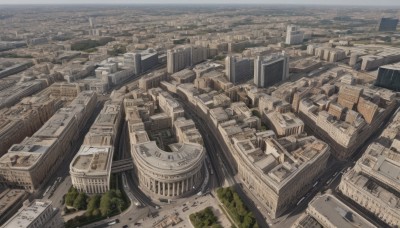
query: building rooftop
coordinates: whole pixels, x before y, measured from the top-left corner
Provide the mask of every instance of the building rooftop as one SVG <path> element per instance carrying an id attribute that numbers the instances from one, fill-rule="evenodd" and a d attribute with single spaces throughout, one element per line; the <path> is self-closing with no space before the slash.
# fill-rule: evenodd
<path id="1" fill-rule="evenodd" d="M 50 201 L 34 200 L 29 206 L 24 208 L 17 213 L 1 227 L 8 228 L 17 228 L 30 227 L 31 223 L 50 207 L 52 206 Z"/>
<path id="2" fill-rule="evenodd" d="M 345 179 L 353 184 L 366 193 L 370 194 L 372 197 L 376 198 L 384 205 L 389 208 L 391 208 L 395 211 L 400 211 L 400 197 L 385 188 L 378 182 L 373 179 L 370 178 L 364 174 L 355 172 L 354 170 L 350 170 L 344 177 Z"/>
<path id="3" fill-rule="evenodd" d="M 81 172 L 87 175 L 97 175 L 106 173 L 110 172 L 113 154 L 113 148 L 110 146 L 106 147 L 102 147 L 90 146 L 83 145 L 78 152 L 71 163 L 71 167 L 70 168 L 71 172 L 75 172 L 76 173 Z"/>
<path id="4" fill-rule="evenodd" d="M 325 224 L 320 220 L 327 221 L 335 227 L 347 228 L 362 227 L 376 227 L 360 215 L 349 207 L 339 200 L 334 196 L 330 194 L 325 194 L 320 196 L 316 196 L 309 204 L 309 208 L 307 210 L 313 209 L 318 213 L 318 217 L 312 216 L 322 224 Z"/>
<path id="5" fill-rule="evenodd" d="M 57 138 L 42 138 L 30 137 L 32 138 L 27 138 L 19 144 L 15 144 L 10 148 L 8 152 L 0 158 L 0 167 L 4 168 L 8 167 L 14 169 L 28 169 L 35 165 L 43 155 L 49 151 L 52 146 L 56 143 Z"/>
<path id="6" fill-rule="evenodd" d="M 22 198 L 27 194 L 25 190 L 19 189 L 6 189 L 0 193 L 0 216 L 1 216 L 8 212 L 9 209 L 14 206 L 20 202 L 21 202 Z"/>
<path id="7" fill-rule="evenodd" d="M 234 135 L 233 139 L 235 143 L 235 146 L 239 153 L 243 153 L 247 159 L 255 165 L 255 166 L 269 185 L 273 187 L 277 192 L 299 173 L 305 168 L 313 164 L 318 158 L 326 155 L 329 151 L 329 146 L 325 143 L 317 139 L 313 136 L 291 136 L 278 139 L 271 137 L 265 139 L 266 146 L 265 153 L 253 143 L 251 138 L 239 140 Z"/>
<path id="8" fill-rule="evenodd" d="M 205 152 L 203 146 L 193 143 L 181 143 L 173 144 L 173 151 L 169 152 L 161 150 L 157 145 L 155 141 L 151 141 L 143 143 L 132 145 L 139 156 L 144 162 L 153 167 L 161 172 L 164 170 L 169 172 L 174 171 L 179 171 L 192 168 L 191 167 L 195 164 L 203 160 L 201 159 L 205 156 Z"/>
<path id="9" fill-rule="evenodd" d="M 302 120 L 294 115 L 294 114 L 290 112 L 286 113 L 280 113 L 276 111 L 271 112 L 267 113 L 267 117 L 271 122 L 274 126 L 275 124 L 277 125 L 281 128 L 283 129 L 287 129 L 292 128 L 298 126 L 304 126 L 304 124 Z"/>

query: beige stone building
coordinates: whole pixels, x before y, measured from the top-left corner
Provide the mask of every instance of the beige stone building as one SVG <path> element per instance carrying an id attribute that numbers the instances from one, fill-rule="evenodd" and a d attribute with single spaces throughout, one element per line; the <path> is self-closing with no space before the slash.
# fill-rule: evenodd
<path id="1" fill-rule="evenodd" d="M 53 228 L 55 227 L 60 228 L 64 227 L 64 225 L 60 212 L 57 208 L 53 208 L 51 201 L 47 200 L 48 201 L 42 200 L 35 200 L 30 203 L 28 201 L 24 202 L 23 208 L 16 213 L 12 218 L 5 223 L 2 227 L 7 228 L 25 227 L 34 228 Z"/>
<path id="2" fill-rule="evenodd" d="M 400 112 L 397 112 L 392 121 L 377 140 L 369 146 L 361 158 L 356 162 L 355 166 L 343 175 L 338 189 L 345 195 L 372 213 L 378 218 L 387 224 L 392 227 L 400 226 L 400 183 L 399 179 L 400 175 L 400 158 L 399 154 L 400 142 L 399 138 L 400 134 Z"/>
<path id="3" fill-rule="evenodd" d="M 91 92 L 82 92 L 70 105 L 60 109 L 31 137 L 25 139 L 20 143 L 12 146 L 7 153 L 0 158 L 0 182 L 4 185 L 19 187 L 32 192 L 39 188 L 42 182 L 52 175 L 56 170 L 65 157 L 70 151 L 74 142 L 77 138 L 81 129 L 82 124 L 85 124 L 90 114 L 95 108 L 97 101 L 95 93 Z"/>
<path id="4" fill-rule="evenodd" d="M 16 105 L 10 108 L 7 108 L 0 110 L 0 156 L 4 155 L 13 144 L 21 142 L 25 137 L 30 136 L 40 128 L 54 113 L 59 107 L 54 99 L 50 98 L 46 96 L 41 96 L 39 97 L 32 97 L 26 98 Z"/>
<path id="5" fill-rule="evenodd" d="M 275 218 L 280 216 L 297 203 L 300 198 L 311 188 L 314 181 L 318 178 L 325 168 L 329 157 L 329 146 L 325 143 L 312 136 L 301 138 L 292 136 L 279 139 L 268 138 L 264 140 L 265 146 L 264 151 L 253 143 L 251 139 L 241 140 L 233 136 L 234 148 L 236 152 L 235 159 L 238 164 L 238 172 L 244 184 L 263 202 L 265 207 L 270 213 L 271 217 Z"/>
<path id="6" fill-rule="evenodd" d="M 285 113 L 281 113 L 274 111 L 266 113 L 265 111 L 264 113 L 266 117 L 266 121 L 268 125 L 269 126 L 275 131 L 278 136 L 284 136 L 297 135 L 302 133 L 304 129 L 304 125 L 303 121 L 290 112 Z"/>
<path id="7" fill-rule="evenodd" d="M 26 191 L 21 189 L 10 189 L 8 188 L 3 190 L 0 194 L 0 224 L 2 224 L 14 215 L 22 206 L 22 204 L 28 196 L 28 195 Z"/>
<path id="8" fill-rule="evenodd" d="M 332 152 L 338 159 L 343 160 L 351 156 L 368 138 L 379 126 L 383 122 L 393 113 L 397 105 L 397 101 L 395 95 L 392 91 L 375 87 L 371 87 L 359 84 L 353 85 L 344 84 L 337 81 L 344 77 L 352 77 L 351 72 L 347 72 L 340 68 L 335 68 L 302 85 L 303 89 L 298 89 L 299 83 L 292 88 L 300 91 L 294 93 L 292 107 L 298 110 L 299 116 L 315 133 L 319 135 L 332 146 L 333 150 Z M 331 89 L 333 84 L 339 93 L 334 93 L 335 89 Z"/>
<path id="9" fill-rule="evenodd" d="M 154 140 L 153 141 L 132 145 L 131 153 L 134 161 L 136 174 L 139 178 L 139 186 L 153 197 L 156 198 L 176 198 L 186 196 L 191 193 L 201 185 L 203 178 L 203 169 L 205 154 L 204 148 L 201 145 L 193 143 L 183 143 L 175 144 L 172 152 L 169 152 L 159 149 Z"/>
<path id="10" fill-rule="evenodd" d="M 49 87 L 51 94 L 52 97 L 57 98 L 62 98 L 73 99 L 81 92 L 85 90 L 84 85 L 85 84 L 79 83 L 74 83 L 58 82 L 60 83 L 55 83 Z"/>
<path id="11" fill-rule="evenodd" d="M 121 126 L 122 117 L 122 110 L 120 102 L 112 102 L 105 104 L 105 105 L 86 135 L 83 144 L 78 152 L 70 163 L 70 173 L 73 186 L 79 191 L 91 194 L 100 194 L 110 190 L 110 181 L 112 161 L 114 152 L 114 147 L 118 141 L 118 133 Z"/>
<path id="12" fill-rule="evenodd" d="M 139 87 L 144 90 L 146 91 L 151 88 L 154 88 L 159 86 L 161 81 L 165 80 L 167 78 L 167 74 L 164 69 L 159 71 L 155 71 L 141 77 L 139 81 Z"/>
<path id="13" fill-rule="evenodd" d="M 126 119 L 128 123 L 131 148 L 131 153 L 134 163 L 135 174 L 139 181 L 139 187 L 149 196 L 156 199 L 168 199 L 184 197 L 193 193 L 203 183 L 205 151 L 200 133 L 196 129 L 193 121 L 187 120 L 183 117 L 184 112 L 180 104 L 167 93 L 159 89 L 152 89 L 146 94 L 142 94 L 141 98 L 133 99 L 126 99 L 124 103 L 125 105 Z"/>
<path id="14" fill-rule="evenodd" d="M 75 188 L 79 191 L 91 194 L 99 194 L 104 193 L 110 189 L 110 180 L 111 170 L 113 151 L 113 147 L 107 146 L 103 147 L 91 146 L 83 145 L 80 149 L 77 154 L 72 161 L 70 165 L 70 171 L 72 183 Z"/>
<path id="15" fill-rule="evenodd" d="M 366 209 L 374 214 L 380 219 L 392 227 L 399 226 L 400 224 L 400 198 L 396 195 L 384 188 L 384 185 L 361 173 L 351 170 L 343 177 L 339 186 L 340 191 L 351 199 L 359 204 Z"/>
<path id="16" fill-rule="evenodd" d="M 310 228 L 310 227 L 339 228 L 367 227 L 372 228 L 377 227 L 341 201 L 330 193 L 327 193 L 322 195 L 318 195 L 310 202 L 306 211 L 308 215 L 303 215 L 290 227 L 295 228 Z"/>
<path id="17" fill-rule="evenodd" d="M 234 102 L 227 107 L 221 106 L 217 107 L 208 94 L 204 93 L 187 98 L 200 116 L 207 120 L 206 124 L 219 133 L 218 138 L 231 153 L 225 155 L 231 160 L 232 164 L 237 164 L 238 173 L 242 183 L 252 191 L 262 204 L 269 212 L 271 217 L 276 218 L 283 214 L 298 202 L 302 196 L 306 194 L 309 189 L 325 168 L 330 154 L 330 146 L 312 136 L 296 135 L 276 139 L 276 134 L 272 131 L 259 131 L 260 119 L 254 115 L 244 102 Z M 291 108 L 290 104 L 278 100 L 263 93 L 267 98 L 263 101 L 259 100 L 265 108 L 270 107 L 274 110 L 285 112 Z"/>

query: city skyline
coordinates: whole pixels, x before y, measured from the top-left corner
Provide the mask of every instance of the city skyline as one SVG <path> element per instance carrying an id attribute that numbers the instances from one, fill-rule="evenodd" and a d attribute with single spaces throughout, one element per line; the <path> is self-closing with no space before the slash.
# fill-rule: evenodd
<path id="1" fill-rule="evenodd" d="M 8 228 L 23 227 L 63 228 L 92 227 L 214 227 L 278 228 L 333 227 L 400 227 L 400 34 L 399 30 L 400 7 L 388 6 L 398 1 L 349 0 L 350 7 L 344 0 L 331 1 L 313 0 L 251 0 L 242 2 L 238 0 L 195 0 L 186 2 L 181 0 L 114 0 L 17 0 L 6 2 L 18 5 L 1 5 L 6 0 L 0 1 L 0 206 L 0 227 Z"/>
<path id="2" fill-rule="evenodd" d="M 32 4 L 41 4 L 58 5 L 91 4 L 95 5 L 103 4 L 107 5 L 130 4 L 128 5 L 145 4 L 143 5 L 152 4 L 162 5 L 169 4 L 192 5 L 200 4 L 201 5 L 207 4 L 214 5 L 222 4 L 223 5 L 250 5 L 254 4 L 261 5 L 340 5 L 363 6 L 400 6 L 400 2 L 393 0 L 383 0 L 378 3 L 373 0 L 356 0 L 352 1 L 338 0 L 334 2 L 328 2 L 321 0 L 280 0 L 282 1 L 274 0 L 252 0 L 244 2 L 239 0 L 220 0 L 216 1 L 208 0 L 199 1 L 201 0 L 196 0 L 189 2 L 182 0 L 169 0 L 165 1 L 155 0 L 134 0 L 136 1 L 122 0 L 113 1 L 107 0 L 100 0 L 96 1 L 92 0 L 63 0 L 55 2 L 50 0 L 16 0 L 12 2 L 8 2 L 1 0 L 0 5 L 9 5 Z"/>

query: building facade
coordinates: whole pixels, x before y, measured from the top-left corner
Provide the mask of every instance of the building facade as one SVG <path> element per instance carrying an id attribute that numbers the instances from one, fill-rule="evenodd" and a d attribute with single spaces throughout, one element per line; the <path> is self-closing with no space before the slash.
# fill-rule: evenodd
<path id="1" fill-rule="evenodd" d="M 95 107 L 97 102 L 96 94 L 92 92 L 82 92 L 70 105 L 60 109 L 31 137 L 24 139 L 21 143 L 12 145 L 7 153 L 0 158 L 0 183 L 7 186 L 24 188 L 28 191 L 33 192 L 40 187 L 41 184 L 55 172 L 65 156 L 69 153 L 76 139 L 78 138 L 81 128 L 87 121 Z"/>
<path id="2" fill-rule="evenodd" d="M 376 80 L 375 85 L 380 87 L 390 89 L 397 92 L 400 92 L 400 64 L 393 64 L 395 65 L 391 65 L 381 66 L 378 71 L 378 75 Z"/>
<path id="3" fill-rule="evenodd" d="M 227 56 L 225 60 L 225 72 L 227 77 L 229 81 L 235 84 L 241 82 L 243 82 L 249 80 L 253 77 L 254 73 L 254 61 L 247 58 L 242 58 L 240 59 L 236 56 Z"/>
<path id="4" fill-rule="evenodd" d="M 48 200 L 35 200 L 30 203 L 27 201 L 24 202 L 24 207 L 17 212 L 14 216 L 5 223 L 2 227 L 7 228 L 25 227 L 34 228 L 53 228 L 55 227 L 60 228 L 64 227 L 63 219 L 61 217 L 60 211 L 52 206 L 52 202 Z"/>
<path id="5" fill-rule="evenodd" d="M 390 31 L 395 31 L 397 30 L 397 26 L 399 21 L 397 18 L 381 18 L 379 22 L 378 32 L 379 31 L 385 32 Z"/>
<path id="6" fill-rule="evenodd" d="M 139 187 L 152 198 L 159 199 L 170 199 L 184 197 L 194 193 L 201 185 L 204 179 L 205 166 L 204 168 L 205 152 L 201 136 L 195 127 L 193 122 L 186 120 L 183 116 L 183 107 L 166 92 L 157 88 L 149 91 L 136 99 L 125 99 L 125 105 L 126 117 L 128 124 L 131 147 L 131 153 L 134 163 L 134 170 L 139 182 Z M 174 137 L 166 137 L 170 134 L 174 134 Z M 154 113 L 155 110 L 161 113 Z"/>
<path id="7" fill-rule="evenodd" d="M 298 26 L 292 25 L 288 25 L 287 28 L 286 37 L 286 41 L 285 43 L 289 45 L 295 45 L 300 44 L 303 42 L 304 36 L 304 32 L 300 31 Z"/>
<path id="8" fill-rule="evenodd" d="M 192 66 L 201 62 L 207 59 L 208 55 L 207 50 L 207 48 L 199 46 L 182 46 L 184 47 L 180 47 L 173 49 L 171 49 L 167 51 L 167 72 L 171 74 L 179 71 L 182 70 L 187 67 Z"/>
<path id="9" fill-rule="evenodd" d="M 289 76 L 289 57 L 282 53 L 264 57 L 265 56 L 257 56 L 254 62 L 254 83 L 257 87 L 261 87 L 265 88 L 273 85 L 279 82 L 286 80 Z"/>

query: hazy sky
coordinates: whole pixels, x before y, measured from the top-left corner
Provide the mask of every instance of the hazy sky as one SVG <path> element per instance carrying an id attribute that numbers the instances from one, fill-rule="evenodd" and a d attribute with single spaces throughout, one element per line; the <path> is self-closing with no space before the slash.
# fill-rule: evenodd
<path id="1" fill-rule="evenodd" d="M 0 4 L 166 4 L 170 3 L 177 4 L 319 4 L 352 5 L 393 5 L 400 6 L 400 0 L 0 0 Z"/>

